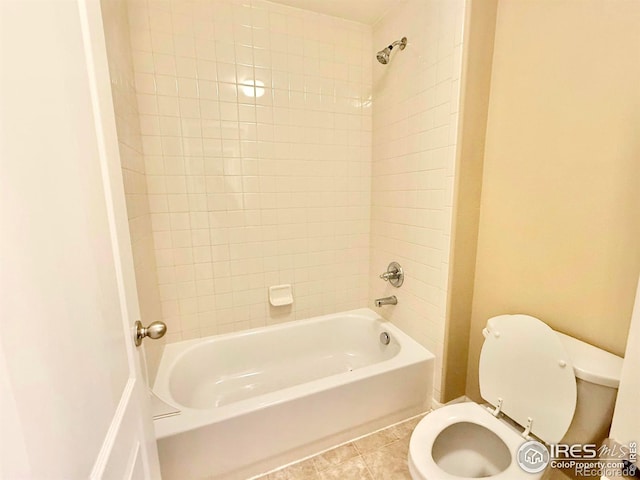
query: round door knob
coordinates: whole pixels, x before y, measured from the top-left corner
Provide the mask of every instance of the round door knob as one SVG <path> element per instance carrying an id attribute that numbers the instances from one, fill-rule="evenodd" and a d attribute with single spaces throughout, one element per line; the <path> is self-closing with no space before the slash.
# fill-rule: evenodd
<path id="1" fill-rule="evenodd" d="M 167 330 L 166 324 L 160 321 L 155 321 L 150 324 L 145 328 L 140 321 L 136 321 L 135 326 L 135 345 L 140 346 L 142 342 L 143 338 L 148 337 L 152 339 L 158 339 L 164 336 Z"/>

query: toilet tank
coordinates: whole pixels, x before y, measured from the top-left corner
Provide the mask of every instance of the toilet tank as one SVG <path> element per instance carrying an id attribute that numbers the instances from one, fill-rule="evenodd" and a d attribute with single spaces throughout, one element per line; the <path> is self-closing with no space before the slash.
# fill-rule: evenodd
<path id="1" fill-rule="evenodd" d="M 623 359 L 599 348 L 564 334 L 557 332 L 573 364 L 577 387 L 577 401 L 576 408 L 572 422 L 567 432 L 563 438 L 562 443 L 572 444 L 579 443 L 592 443 L 599 444 L 608 436 L 621 374 Z"/>

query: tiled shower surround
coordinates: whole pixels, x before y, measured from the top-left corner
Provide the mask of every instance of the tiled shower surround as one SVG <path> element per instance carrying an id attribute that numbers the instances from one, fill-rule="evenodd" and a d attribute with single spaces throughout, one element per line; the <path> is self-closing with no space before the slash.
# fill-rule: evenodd
<path id="1" fill-rule="evenodd" d="M 410 43 L 404 51 L 396 52 L 389 65 L 374 64 L 371 244 L 370 299 L 394 294 L 398 299 L 398 306 L 383 307 L 384 315 L 436 355 L 434 398 L 439 399 L 443 357 L 454 173 L 455 166 L 464 16 L 464 0 L 411 0 L 387 14 L 373 29 L 374 47 L 380 48 L 406 35 Z M 377 278 L 391 260 L 399 261 L 406 272 L 405 284 L 398 290 Z"/>
<path id="2" fill-rule="evenodd" d="M 373 305 L 373 298 L 396 294 L 400 304 L 379 310 L 437 355 L 435 395 L 438 399 L 444 331 L 450 227 L 464 11 L 464 0 L 408 0 L 399 4 L 372 27 L 261 0 L 146 1 L 127 0 L 130 37 L 144 169 L 162 316 L 168 326 L 170 342 Z M 270 307 L 267 295 L 268 286 L 286 283 L 293 285 L 294 303 L 291 307 Z M 402 289 L 393 289 L 377 277 L 392 259 L 400 262 L 407 273 Z M 405 51 L 394 50 L 388 65 L 379 65 L 374 53 L 404 35 L 410 40 Z"/>
<path id="3" fill-rule="evenodd" d="M 134 68 L 162 310 L 172 340 L 187 339 L 354 308 L 367 304 L 369 248 L 371 129 L 371 29 L 367 26 L 261 1 L 131 1 L 129 5 Z M 267 300 L 267 286 L 292 283 L 296 300 L 292 307 L 271 308 Z"/>

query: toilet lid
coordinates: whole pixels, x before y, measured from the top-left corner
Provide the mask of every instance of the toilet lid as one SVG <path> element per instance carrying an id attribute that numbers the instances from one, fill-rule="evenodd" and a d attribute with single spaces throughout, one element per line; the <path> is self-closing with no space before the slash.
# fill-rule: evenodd
<path id="1" fill-rule="evenodd" d="M 561 440 L 568 429 L 574 415 L 576 404 L 576 382 L 571 361 L 558 336 L 548 325 L 530 315 L 502 315 L 489 319 L 483 333 L 486 337 L 481 352 L 479 367 L 479 376 L 481 396 L 495 407 L 502 400 L 501 411 L 524 427 L 531 417 L 531 433 L 548 443 L 555 443 Z"/>

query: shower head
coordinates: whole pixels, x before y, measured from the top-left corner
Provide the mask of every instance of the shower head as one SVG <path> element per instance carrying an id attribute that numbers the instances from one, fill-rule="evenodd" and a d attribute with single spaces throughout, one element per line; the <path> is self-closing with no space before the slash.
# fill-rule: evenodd
<path id="1" fill-rule="evenodd" d="M 389 60 L 389 56 L 391 51 L 391 47 L 387 47 L 381 51 L 380 50 L 377 54 L 377 60 L 382 64 L 387 64 Z"/>
<path id="2" fill-rule="evenodd" d="M 404 50 L 407 44 L 407 38 L 403 37 L 402 39 L 394 42 L 382 50 L 377 53 L 376 57 L 378 61 L 382 64 L 386 64 L 389 62 L 390 56 L 391 51 L 394 47 L 399 46 L 400 50 Z"/>

